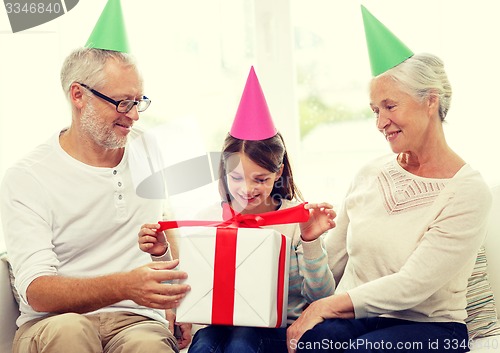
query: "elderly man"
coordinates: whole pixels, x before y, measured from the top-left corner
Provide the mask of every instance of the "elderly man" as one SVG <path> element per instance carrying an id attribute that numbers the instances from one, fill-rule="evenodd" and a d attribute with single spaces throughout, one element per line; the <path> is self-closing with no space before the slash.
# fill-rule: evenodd
<path id="1" fill-rule="evenodd" d="M 133 126 L 142 111 L 148 108 L 150 100 L 144 95 L 142 81 L 132 57 L 118 48 L 109 48 L 93 41 L 91 46 L 75 50 L 64 62 L 61 73 L 61 83 L 71 105 L 72 117 L 70 126 L 59 131 L 7 171 L 1 186 L 1 214 L 6 243 L 21 299 L 17 331 L 13 346 L 13 352 L 148 352 L 178 352 L 177 342 L 169 329 L 164 310 L 176 307 L 190 287 L 185 284 L 170 284 L 187 276 L 184 272 L 174 270 L 178 261 L 172 260 L 169 251 L 155 262 L 137 246 L 137 232 L 141 224 L 161 220 L 164 200 L 152 200 L 139 197 L 136 192 L 132 172 L 151 152 L 151 143 L 134 143 L 147 140 Z"/>

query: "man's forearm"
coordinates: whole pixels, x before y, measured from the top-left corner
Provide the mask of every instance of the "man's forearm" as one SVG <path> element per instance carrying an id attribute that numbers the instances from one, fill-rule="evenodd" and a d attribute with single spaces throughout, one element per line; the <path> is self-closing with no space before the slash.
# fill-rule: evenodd
<path id="1" fill-rule="evenodd" d="M 90 312 L 126 299 L 124 287 L 127 274 L 123 273 L 118 273 L 99 277 L 91 278 L 71 278 L 59 276 L 43 276 L 36 279 L 29 285 L 27 292 L 27 298 L 30 305 L 35 310 L 41 312 L 55 312 L 59 313 L 70 312 L 83 313 Z"/>

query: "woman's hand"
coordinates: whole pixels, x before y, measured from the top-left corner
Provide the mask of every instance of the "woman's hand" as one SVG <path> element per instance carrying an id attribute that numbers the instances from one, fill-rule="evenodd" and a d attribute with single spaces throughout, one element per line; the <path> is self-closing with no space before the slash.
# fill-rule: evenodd
<path id="1" fill-rule="evenodd" d="M 336 215 L 332 205 L 328 203 L 321 203 L 311 204 L 307 203 L 304 207 L 310 211 L 310 216 L 308 221 L 300 224 L 301 232 L 301 236 L 304 241 L 312 241 L 316 239 L 324 233 L 330 229 L 334 228 L 335 224 L 334 219 Z"/>
<path id="2" fill-rule="evenodd" d="M 288 328 L 286 332 L 287 338 L 287 348 L 289 353 L 295 353 L 297 345 L 300 339 L 305 332 L 320 323 L 324 321 L 325 314 L 328 310 L 327 298 L 323 298 L 312 303 L 305 309 L 297 320 L 290 326 Z"/>
<path id="3" fill-rule="evenodd" d="M 138 240 L 139 246 L 141 250 L 155 256 L 160 256 L 166 253 L 168 247 L 168 243 L 164 231 L 157 232 L 161 225 L 157 224 L 143 224 L 138 234 Z"/>
<path id="4" fill-rule="evenodd" d="M 345 319 L 354 318 L 354 308 L 351 299 L 347 293 L 334 295 L 317 300 L 312 303 L 305 309 L 297 320 L 288 327 L 287 332 L 287 348 L 289 353 L 294 353 L 298 343 L 303 334 L 308 330 L 327 319 L 338 318 L 343 318 Z"/>

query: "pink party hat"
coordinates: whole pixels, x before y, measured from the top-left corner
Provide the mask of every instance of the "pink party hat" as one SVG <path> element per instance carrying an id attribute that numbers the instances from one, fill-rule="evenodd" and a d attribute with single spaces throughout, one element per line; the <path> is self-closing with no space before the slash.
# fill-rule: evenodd
<path id="1" fill-rule="evenodd" d="M 250 70 L 234 121 L 230 131 L 230 135 L 236 138 L 244 140 L 262 140 L 270 138 L 277 134 L 277 130 L 274 125 L 268 106 L 261 87 L 253 67 L 253 65 Z"/>

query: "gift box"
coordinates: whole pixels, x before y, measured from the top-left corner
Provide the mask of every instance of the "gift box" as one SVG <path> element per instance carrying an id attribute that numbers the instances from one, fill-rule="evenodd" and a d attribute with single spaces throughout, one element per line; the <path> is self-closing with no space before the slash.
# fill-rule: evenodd
<path id="1" fill-rule="evenodd" d="M 264 327 L 284 327 L 286 323 L 287 310 L 290 239 L 271 229 L 245 228 L 197 228 L 179 238 L 180 263 L 179 269 L 188 273 L 188 279 L 191 289 L 177 309 L 177 321 L 190 323 Z M 188 229 L 183 229 L 185 234 Z"/>
<path id="2" fill-rule="evenodd" d="M 177 309 L 177 321 L 189 323 L 265 327 L 286 327 L 287 311 L 290 239 L 274 230 L 259 227 L 280 224 L 306 222 L 309 218 L 309 211 L 302 204 L 282 210 L 256 214 L 236 214 L 227 204 L 223 204 L 223 222 L 193 220 L 189 221 L 160 221 L 160 230 L 181 228 L 183 235 L 179 238 L 180 270 L 187 272 L 188 276 L 186 283 L 190 283 L 191 288 Z"/>

